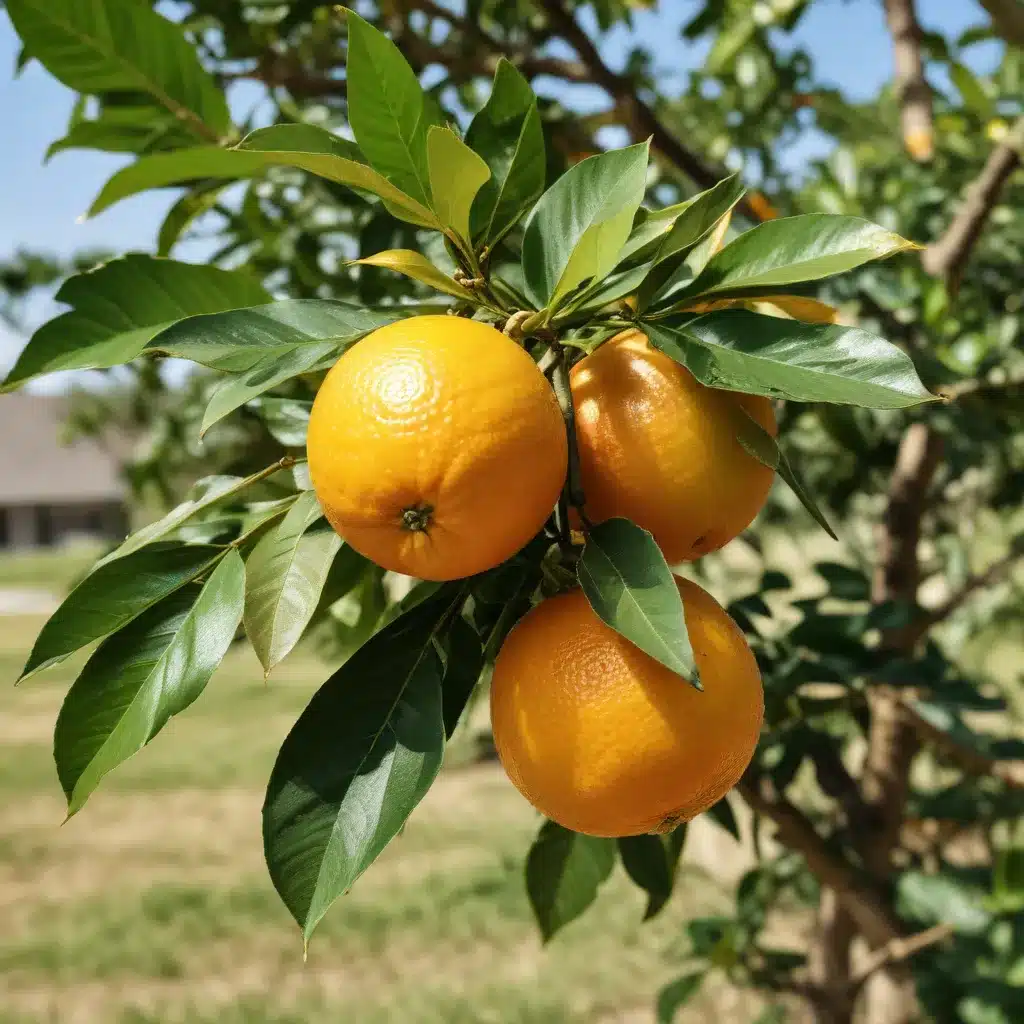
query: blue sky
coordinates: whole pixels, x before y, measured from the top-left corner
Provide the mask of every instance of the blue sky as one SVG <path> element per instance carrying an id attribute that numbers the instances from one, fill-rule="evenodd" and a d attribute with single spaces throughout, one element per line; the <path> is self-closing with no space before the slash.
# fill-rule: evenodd
<path id="1" fill-rule="evenodd" d="M 0 12 L 0 137 L 6 141 L 0 192 L 0 259 L 22 248 L 64 255 L 85 247 L 119 251 L 152 249 L 161 219 L 174 198 L 171 192 L 147 194 L 122 202 L 91 221 L 80 218 L 108 175 L 126 162 L 124 157 L 81 151 L 62 152 L 43 165 L 47 145 L 62 134 L 74 96 L 34 62 L 15 80 L 12 75 L 19 43 L 4 13 Z M 821 75 L 854 96 L 872 96 L 891 75 L 891 45 L 884 25 L 881 0 L 819 0 L 804 18 L 794 39 L 812 52 Z M 636 14 L 636 38 L 654 49 L 656 65 L 670 80 L 699 64 L 704 50 L 679 38 L 680 13 L 694 8 L 693 0 L 660 0 L 659 11 Z M 985 20 L 977 0 L 918 0 L 919 15 L 925 26 L 958 31 Z M 618 64 L 634 41 L 625 31 L 615 31 L 602 44 L 607 61 Z M 23 341 L 0 325 L 0 367 L 10 362 Z M 202 250 L 183 246 L 174 253 L 179 258 L 201 260 Z M 41 319 L 54 313 L 49 303 L 31 311 Z"/>

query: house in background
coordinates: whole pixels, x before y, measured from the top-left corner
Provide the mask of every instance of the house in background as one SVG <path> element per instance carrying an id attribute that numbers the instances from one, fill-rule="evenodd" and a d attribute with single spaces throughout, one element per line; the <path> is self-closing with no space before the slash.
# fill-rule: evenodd
<path id="1" fill-rule="evenodd" d="M 79 537 L 118 539 L 125 535 L 128 520 L 124 489 L 116 458 L 97 444 L 83 439 L 69 445 L 61 443 L 62 425 L 67 403 L 63 398 L 22 393 L 0 395 L 0 550 L 56 546 Z"/>

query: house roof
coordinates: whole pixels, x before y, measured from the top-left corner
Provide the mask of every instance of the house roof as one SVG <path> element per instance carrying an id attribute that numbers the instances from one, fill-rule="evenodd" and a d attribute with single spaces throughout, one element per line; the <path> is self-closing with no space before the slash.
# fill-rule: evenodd
<path id="1" fill-rule="evenodd" d="M 53 504 L 118 500 L 123 497 L 125 488 L 119 476 L 119 468 L 115 458 L 94 442 L 84 439 L 69 445 L 62 443 L 62 420 L 67 407 L 64 399 L 27 393 L 0 395 L 0 505 L 25 504 Z"/>

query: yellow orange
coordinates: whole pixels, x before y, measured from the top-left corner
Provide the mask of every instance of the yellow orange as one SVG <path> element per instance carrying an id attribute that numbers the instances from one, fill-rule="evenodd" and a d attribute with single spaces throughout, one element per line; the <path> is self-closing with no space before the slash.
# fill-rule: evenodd
<path id="1" fill-rule="evenodd" d="M 524 617 L 507 638 L 496 661 L 491 686 L 491 709 L 494 738 L 501 761 L 513 783 L 538 810 L 568 828 L 597 836 L 621 836 L 667 830 L 712 806 L 738 781 L 753 755 L 763 717 L 763 693 L 757 664 L 740 630 L 712 596 L 694 583 L 678 579 L 687 624 L 704 690 L 699 691 L 601 622 L 579 589 L 541 602 Z"/>
<path id="2" fill-rule="evenodd" d="M 750 524 L 766 500 L 775 473 L 743 449 L 736 436 L 746 413 L 773 436 L 777 430 L 772 404 L 765 398 L 704 387 L 685 367 L 651 347 L 640 331 L 628 331 L 605 343 L 573 368 L 571 375 L 582 483 L 588 517 L 596 523 L 615 516 L 627 517 L 652 533 L 670 562 L 689 561 L 725 545 Z"/>
<path id="3" fill-rule="evenodd" d="M 311 479 L 328 520 L 353 548 L 385 568 L 424 579 L 447 580 L 482 572 L 511 556 L 542 528 L 556 501 L 567 471 L 567 443 L 562 417 L 550 386 L 527 353 L 499 331 L 483 323 L 452 316 L 423 316 L 404 319 L 375 331 L 348 350 L 331 369 L 317 395 L 310 418 L 307 443 Z"/>

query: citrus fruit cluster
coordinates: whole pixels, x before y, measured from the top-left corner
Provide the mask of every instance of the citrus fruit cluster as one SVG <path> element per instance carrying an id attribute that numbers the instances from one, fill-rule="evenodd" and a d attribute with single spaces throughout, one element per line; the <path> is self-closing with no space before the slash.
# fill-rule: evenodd
<path id="1" fill-rule="evenodd" d="M 543 528 L 564 486 L 568 461 L 567 431 L 554 392 L 533 359 L 517 343 L 485 323 L 452 316 L 418 316 L 379 329 L 347 351 L 329 372 L 313 405 L 307 443 L 312 482 L 328 520 L 351 546 L 386 569 L 428 580 L 449 580 L 485 572 L 513 555 Z M 711 596 L 692 582 L 678 579 L 686 623 L 704 690 L 699 692 L 601 621 L 579 589 L 542 600 L 511 631 L 497 657 L 491 685 L 492 724 L 498 753 L 513 783 L 543 813 L 568 828 L 594 835 L 617 836 L 668 830 L 711 806 L 737 782 L 753 754 L 762 720 L 763 698 L 757 664 L 738 627 Z M 748 416 L 772 435 L 776 428 L 771 404 L 763 398 L 705 388 L 681 365 L 651 347 L 638 331 L 614 337 L 575 365 L 570 380 L 587 522 L 623 516 L 651 532 L 670 562 L 689 560 L 722 547 L 750 523 L 766 499 L 774 473 L 751 456 L 736 439 L 736 415 Z"/>

